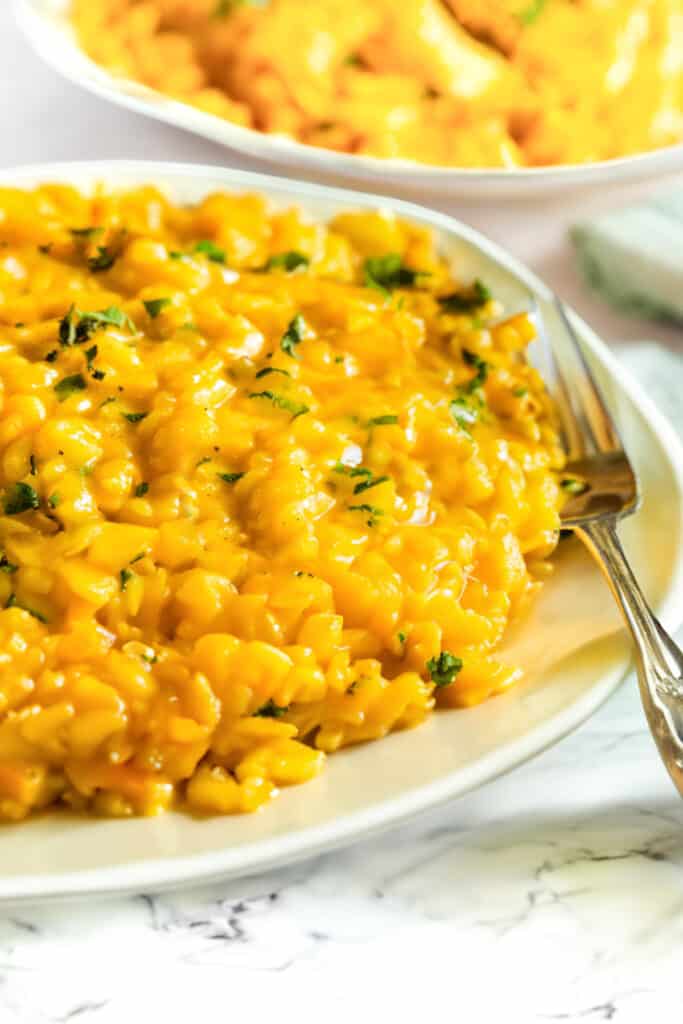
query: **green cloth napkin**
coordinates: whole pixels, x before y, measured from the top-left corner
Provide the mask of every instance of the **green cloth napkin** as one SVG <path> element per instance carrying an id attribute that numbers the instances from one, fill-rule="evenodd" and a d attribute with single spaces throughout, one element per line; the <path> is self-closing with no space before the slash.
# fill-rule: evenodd
<path id="1" fill-rule="evenodd" d="M 652 317 L 683 320 L 683 190 L 651 198 L 646 202 L 620 209 L 576 225 L 570 232 L 584 276 L 592 287 L 621 309 Z"/>

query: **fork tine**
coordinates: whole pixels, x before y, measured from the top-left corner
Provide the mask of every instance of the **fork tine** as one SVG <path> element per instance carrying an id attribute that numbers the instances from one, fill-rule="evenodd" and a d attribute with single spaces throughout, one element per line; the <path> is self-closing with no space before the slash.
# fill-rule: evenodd
<path id="1" fill-rule="evenodd" d="M 565 377 L 560 367 L 538 302 L 535 295 L 529 291 L 530 312 L 536 324 L 538 338 L 541 343 L 544 360 L 544 365 L 541 369 L 541 375 L 559 408 L 560 414 L 560 422 L 559 427 L 563 446 L 570 459 L 581 458 L 585 451 L 585 446 Z"/>
<path id="2" fill-rule="evenodd" d="M 553 293 L 553 302 L 567 342 L 560 353 L 551 338 L 538 303 L 532 295 L 531 303 L 547 361 L 551 364 L 549 377 L 554 387 L 556 401 L 560 409 L 566 450 L 570 462 L 599 453 L 623 452 L 623 446 L 603 397 L 584 356 L 582 348 L 566 308 L 558 296 Z M 562 362 L 570 358 L 573 364 L 570 376 L 571 386 L 567 385 L 567 378 Z"/>

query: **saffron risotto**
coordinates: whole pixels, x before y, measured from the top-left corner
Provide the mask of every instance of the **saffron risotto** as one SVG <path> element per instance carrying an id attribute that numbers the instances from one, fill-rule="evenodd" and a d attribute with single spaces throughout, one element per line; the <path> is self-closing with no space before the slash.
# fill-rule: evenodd
<path id="1" fill-rule="evenodd" d="M 255 810 L 283 786 L 306 781 L 321 771 L 327 753 L 421 723 L 434 707 L 459 708 L 483 701 L 512 685 L 521 674 L 494 657 L 509 619 L 522 613 L 550 567 L 566 480 L 553 409 L 540 377 L 523 356 L 535 328 L 523 313 L 507 318 L 484 282 L 455 280 L 428 231 L 383 212 L 344 213 L 323 226 L 294 209 L 274 210 L 258 195 L 213 194 L 193 207 L 175 205 L 152 187 L 86 196 L 67 186 L 47 185 L 32 191 L 0 188 L 0 548 L 0 818 L 13 821 L 54 803 L 109 816 L 155 814 L 171 806 L 218 814 Z"/>
<path id="2" fill-rule="evenodd" d="M 680 0 L 400 0 L 140 0 L 73 0 L 69 8 L 78 40 L 86 53 L 115 76 L 140 81 L 151 88 L 241 126 L 338 151 L 445 166 L 509 168 L 581 163 L 641 153 L 683 141 L 683 8 Z"/>

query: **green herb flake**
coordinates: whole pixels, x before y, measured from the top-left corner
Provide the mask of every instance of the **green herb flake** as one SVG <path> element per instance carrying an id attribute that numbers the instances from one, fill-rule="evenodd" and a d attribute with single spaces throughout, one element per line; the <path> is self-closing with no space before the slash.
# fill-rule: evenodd
<path id="1" fill-rule="evenodd" d="M 423 272 L 406 267 L 403 263 L 402 258 L 399 253 L 390 253 L 383 256 L 367 258 L 363 266 L 364 280 L 365 286 L 377 289 L 386 296 L 394 289 L 400 287 L 411 287 L 415 285 L 417 279 Z"/>
<path id="2" fill-rule="evenodd" d="M 135 424 L 145 419 L 149 414 L 148 412 L 135 412 L 131 413 L 122 413 L 121 415 L 132 424 Z"/>
<path id="3" fill-rule="evenodd" d="M 74 374 L 59 381 L 54 387 L 55 393 L 59 402 L 62 402 L 78 392 L 86 389 L 87 383 L 82 374 Z"/>
<path id="4" fill-rule="evenodd" d="M 398 416 L 393 414 L 388 414 L 375 417 L 368 420 L 366 425 L 369 427 L 398 424 Z"/>
<path id="5" fill-rule="evenodd" d="M 289 705 L 284 706 L 278 705 L 271 698 L 259 708 L 253 713 L 253 717 L 274 718 L 279 718 L 286 714 L 289 710 Z"/>
<path id="6" fill-rule="evenodd" d="M 206 464 L 211 462 L 212 460 L 210 456 L 205 456 L 198 461 L 195 468 L 198 468 Z"/>
<path id="7" fill-rule="evenodd" d="M 226 483 L 231 484 L 235 483 L 241 479 L 246 474 L 243 472 L 222 472 L 216 474 L 220 479 Z"/>
<path id="8" fill-rule="evenodd" d="M 525 387 L 521 387 L 513 390 L 513 396 L 518 398 L 525 397 L 528 393 L 528 389 Z"/>
<path id="9" fill-rule="evenodd" d="M 30 475 L 35 476 L 37 473 L 37 466 L 35 457 L 32 453 L 29 457 L 29 464 L 30 470 L 29 468 Z"/>
<path id="10" fill-rule="evenodd" d="M 560 487 L 572 496 L 576 496 L 584 493 L 589 489 L 587 483 L 576 478 L 567 477 L 561 480 Z"/>
<path id="11" fill-rule="evenodd" d="M 171 260 L 177 261 L 182 260 L 186 258 L 186 254 L 182 252 L 178 251 L 168 251 L 168 255 Z"/>
<path id="12" fill-rule="evenodd" d="M 310 262 L 309 258 L 301 253 L 296 251 L 288 251 L 272 255 L 265 264 L 265 270 L 267 271 L 279 269 L 289 273 L 309 266 Z"/>
<path id="13" fill-rule="evenodd" d="M 8 609 L 15 607 L 27 613 L 37 620 L 44 624 L 48 624 L 48 618 L 36 610 L 19 604 L 16 597 L 16 593 L 12 592 L 6 601 L 5 608 Z"/>
<path id="14" fill-rule="evenodd" d="M 372 477 L 372 474 L 370 477 L 356 484 L 353 493 L 356 495 L 375 487 L 389 480 L 391 478 L 385 475 L 377 477 Z"/>
<path id="15" fill-rule="evenodd" d="M 280 342 L 280 346 L 281 350 L 293 358 L 298 358 L 295 353 L 295 348 L 303 339 L 306 327 L 305 321 L 301 315 L 297 314 L 290 322 Z"/>
<path id="16" fill-rule="evenodd" d="M 76 326 L 75 319 L 76 313 L 75 306 L 72 304 L 64 317 L 60 320 L 58 332 L 58 338 L 61 345 L 67 347 L 73 345 L 76 340 Z"/>
<path id="17" fill-rule="evenodd" d="M 294 419 L 309 412 L 310 410 L 308 406 L 302 403 L 295 402 L 278 393 L 267 390 L 259 392 L 253 392 L 249 394 L 249 398 L 267 399 L 275 406 L 291 413 Z"/>
<path id="18" fill-rule="evenodd" d="M 52 363 L 56 361 L 58 357 L 58 350 L 54 349 L 45 354 L 44 360 L 48 363 Z"/>
<path id="19" fill-rule="evenodd" d="M 122 592 L 125 591 L 129 582 L 135 575 L 132 571 L 127 568 L 121 569 L 119 574 L 120 584 L 120 589 Z"/>
<path id="20" fill-rule="evenodd" d="M 291 375 L 287 370 L 276 367 L 265 367 L 257 372 L 254 379 L 260 379 L 268 375 L 273 374 L 279 374 L 283 375 L 287 377 L 291 377 Z"/>
<path id="21" fill-rule="evenodd" d="M 528 27 L 535 22 L 542 12 L 546 4 L 546 0 L 532 0 L 528 7 L 517 15 L 518 19 L 523 25 Z"/>
<path id="22" fill-rule="evenodd" d="M 438 303 L 445 312 L 458 313 L 472 312 L 488 302 L 492 299 L 492 294 L 488 287 L 477 278 L 470 288 L 452 293 L 438 298 Z"/>
<path id="23" fill-rule="evenodd" d="M 467 392 L 472 392 L 482 387 L 487 378 L 489 370 L 489 364 L 485 361 L 476 353 L 463 349 L 462 354 L 464 361 L 470 366 L 474 367 L 477 371 L 475 375 L 465 386 Z"/>
<path id="24" fill-rule="evenodd" d="M 86 363 L 88 370 L 93 370 L 93 360 L 97 357 L 98 353 L 98 347 L 96 344 L 85 350 Z"/>
<path id="25" fill-rule="evenodd" d="M 34 488 L 23 482 L 16 482 L 8 491 L 5 498 L 4 507 L 4 513 L 7 515 L 14 515 L 21 514 L 27 511 L 39 509 L 40 504 L 39 497 Z"/>
<path id="26" fill-rule="evenodd" d="M 458 674 L 461 670 L 463 666 L 462 660 L 447 651 L 442 651 L 437 658 L 432 658 L 427 661 L 426 667 L 437 689 L 452 684 Z"/>
<path id="27" fill-rule="evenodd" d="M 88 267 L 93 273 L 105 271 L 111 268 L 115 262 L 117 257 L 107 246 L 97 246 L 97 255 L 88 259 Z"/>
<path id="28" fill-rule="evenodd" d="M 130 565 L 134 564 L 143 559 L 148 553 L 145 549 L 137 555 L 130 561 Z"/>
<path id="29" fill-rule="evenodd" d="M 407 639 L 407 636 L 405 632 L 401 631 L 397 634 L 397 636 L 398 640 L 401 645 L 404 645 Z"/>
<path id="30" fill-rule="evenodd" d="M 139 498 L 143 497 L 148 493 L 149 489 L 149 483 L 143 481 L 135 487 L 135 497 Z"/>
<path id="31" fill-rule="evenodd" d="M 55 492 L 49 496 L 47 500 L 47 503 L 50 508 L 53 509 L 57 508 L 61 502 L 61 495 L 57 492 Z"/>
<path id="32" fill-rule="evenodd" d="M 155 319 L 158 317 L 163 310 L 172 304 L 172 299 L 168 297 L 161 297 L 153 300 L 147 300 L 143 302 L 144 307 L 150 318 Z"/>
<path id="33" fill-rule="evenodd" d="M 468 403 L 467 399 L 463 397 L 458 397 L 449 402 L 449 408 L 451 415 L 457 424 L 468 433 L 479 417 L 479 411 Z"/>
<path id="34" fill-rule="evenodd" d="M 99 236 L 104 231 L 104 227 L 99 227 L 91 226 L 93 227 L 75 228 L 70 229 L 70 234 L 76 239 L 92 240 L 94 238 Z"/>
<path id="35" fill-rule="evenodd" d="M 226 252 L 210 240 L 202 240 L 197 242 L 194 248 L 195 252 L 205 254 L 210 261 L 222 264 L 226 263 Z"/>
<path id="36" fill-rule="evenodd" d="M 0 571 L 6 574 L 12 574 L 18 571 L 19 567 L 15 564 L 11 563 L 4 554 L 0 558 Z"/>
<path id="37" fill-rule="evenodd" d="M 244 2 L 244 0 L 217 0 L 216 5 L 211 15 L 212 18 L 219 19 L 225 18 Z"/>

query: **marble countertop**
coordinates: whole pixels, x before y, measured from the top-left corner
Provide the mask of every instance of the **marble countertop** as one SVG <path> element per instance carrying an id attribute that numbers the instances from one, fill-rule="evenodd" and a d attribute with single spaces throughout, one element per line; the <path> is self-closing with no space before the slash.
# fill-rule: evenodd
<path id="1" fill-rule="evenodd" d="M 0 912 L 0 1024 L 118 1024 L 152 1019 L 174 1024 L 193 1015 L 227 1022 L 246 1006 L 251 1020 L 265 1019 L 267 1010 L 286 1019 L 364 1020 L 380 1015 L 401 1021 L 429 1014 L 434 1020 L 534 1022 L 563 1021 L 639 1024 L 683 1010 L 680 969 L 683 928 L 683 807 L 659 762 L 640 710 L 635 683 L 631 679 L 592 720 L 552 750 L 498 782 L 385 836 L 286 870 L 229 884 L 175 894 Z M 60 159 L 135 157 L 247 165 L 217 147 L 87 97 L 42 67 L 18 36 L 5 3 L 0 7 L 0 66 L 4 69 L 6 101 L 0 109 L 0 166 Z M 577 277 L 565 237 L 568 222 L 654 188 L 645 186 L 501 207 L 451 202 L 446 208 L 491 234 L 531 263 L 613 343 L 647 335 L 675 348 L 681 332 L 621 318 L 589 295 Z M 639 375 L 649 373 L 649 353 L 640 350 Z M 680 389 L 669 390 L 670 402 L 677 403 Z"/>
<path id="2" fill-rule="evenodd" d="M 166 895 L 11 911 L 0 917 L 0 1020 L 16 1024 L 117 1024 L 147 1020 L 175 1022 L 212 1011 L 214 1020 L 230 1020 L 235 1007 L 248 1006 L 251 1021 L 298 1008 L 305 1019 L 413 1019 L 430 1005 L 432 1020 L 533 1022 L 567 1021 L 642 1024 L 683 1006 L 679 972 L 683 937 L 683 807 L 657 758 L 639 706 L 636 685 L 630 679 L 604 708 L 570 738 L 507 777 L 386 836 L 280 871 L 236 882 Z"/>

